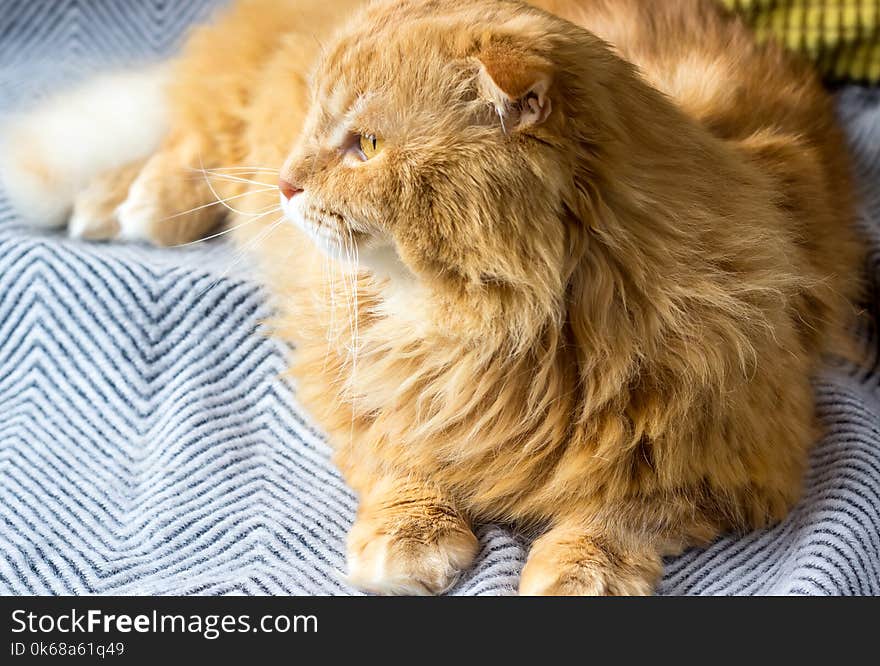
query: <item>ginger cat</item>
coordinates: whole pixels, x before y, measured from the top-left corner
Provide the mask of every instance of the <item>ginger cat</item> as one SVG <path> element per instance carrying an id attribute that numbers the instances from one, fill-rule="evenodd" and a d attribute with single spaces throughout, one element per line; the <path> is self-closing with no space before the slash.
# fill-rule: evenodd
<path id="1" fill-rule="evenodd" d="M 296 343 L 292 366 L 300 398 L 328 434 L 339 467 L 362 501 L 348 540 L 349 575 L 357 586 L 378 593 L 441 593 L 451 586 L 477 553 L 473 521 L 505 521 L 538 533 L 519 585 L 523 594 L 649 594 L 662 572 L 662 555 L 707 542 L 724 531 L 751 529 L 779 521 L 798 498 L 809 449 L 818 436 L 810 380 L 826 352 L 840 345 L 856 293 L 860 253 L 853 235 L 853 200 L 846 153 L 830 99 L 811 70 L 773 46 L 759 47 L 743 25 L 709 0 L 546 0 L 531 6 L 511 0 L 351 0 L 240 0 L 213 24 L 199 29 L 171 67 L 101 81 L 73 94 L 84 117 L 60 101 L 10 125 L 4 180 L 19 208 L 56 224 L 70 220 L 70 233 L 87 238 L 117 238 L 171 245 L 201 238 L 223 221 L 259 261 L 277 308 L 276 333 Z M 116 152 L 83 158 L 94 121 L 136 93 L 156 91 L 149 127 L 130 113 Z"/>

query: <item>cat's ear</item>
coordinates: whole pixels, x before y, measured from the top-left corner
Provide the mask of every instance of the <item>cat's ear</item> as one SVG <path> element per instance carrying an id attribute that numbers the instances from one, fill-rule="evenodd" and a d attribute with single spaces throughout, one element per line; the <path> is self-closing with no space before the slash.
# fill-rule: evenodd
<path id="1" fill-rule="evenodd" d="M 489 48 L 477 57 L 479 64 L 478 83 L 480 95 L 494 106 L 505 132 L 515 131 L 542 124 L 549 116 L 552 110 L 552 105 L 549 93 L 553 79 L 552 63 L 537 56 Z"/>

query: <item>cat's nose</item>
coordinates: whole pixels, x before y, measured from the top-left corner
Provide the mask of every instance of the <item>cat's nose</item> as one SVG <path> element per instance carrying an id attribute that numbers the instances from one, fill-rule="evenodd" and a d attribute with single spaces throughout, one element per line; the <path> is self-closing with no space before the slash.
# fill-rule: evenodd
<path id="1" fill-rule="evenodd" d="M 284 197 L 289 200 L 298 194 L 302 193 L 303 189 L 282 178 L 279 181 L 279 188 Z"/>

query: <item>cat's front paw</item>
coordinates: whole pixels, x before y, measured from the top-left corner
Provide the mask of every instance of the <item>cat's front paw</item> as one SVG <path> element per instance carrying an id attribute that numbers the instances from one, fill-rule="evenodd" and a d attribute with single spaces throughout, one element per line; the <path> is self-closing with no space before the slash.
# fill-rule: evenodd
<path id="1" fill-rule="evenodd" d="M 417 516 L 397 514 L 393 508 L 363 513 L 355 523 L 348 537 L 348 559 L 349 581 L 362 590 L 378 594 L 395 595 L 430 595 L 443 593 L 454 585 L 462 571 L 472 564 L 478 550 L 478 542 L 465 520 L 456 515 L 451 515 L 446 509 L 429 507 Z"/>
<path id="2" fill-rule="evenodd" d="M 535 596 L 642 596 L 651 595 L 662 571 L 660 556 L 651 551 L 611 545 L 604 541 L 573 535 L 569 532 L 552 530 L 534 543 L 522 573 L 519 588 L 520 595 Z"/>

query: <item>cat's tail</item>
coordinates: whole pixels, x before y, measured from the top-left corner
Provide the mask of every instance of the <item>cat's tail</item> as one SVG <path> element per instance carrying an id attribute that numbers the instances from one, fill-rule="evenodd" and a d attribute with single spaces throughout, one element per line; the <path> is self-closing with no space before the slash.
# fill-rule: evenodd
<path id="1" fill-rule="evenodd" d="M 34 225 L 48 227 L 64 225 L 75 197 L 99 174 L 148 156 L 157 149 L 167 131 L 168 117 L 165 90 L 169 72 L 167 63 L 137 70 L 101 76 L 76 89 L 49 97 L 34 109 L 5 119 L 0 126 L 0 184 L 14 207 L 24 220 Z"/>

